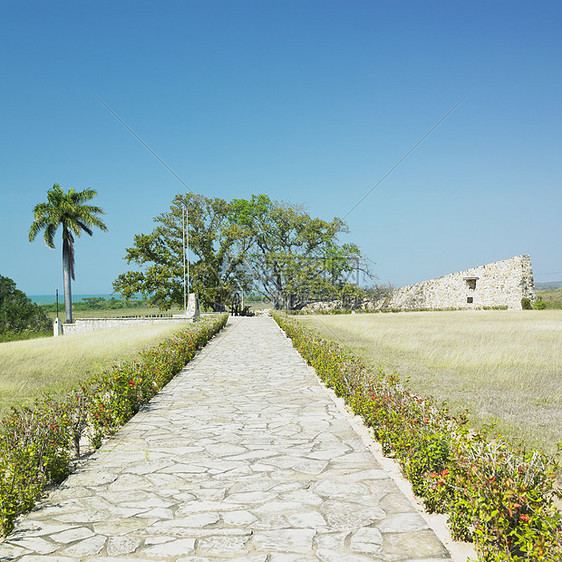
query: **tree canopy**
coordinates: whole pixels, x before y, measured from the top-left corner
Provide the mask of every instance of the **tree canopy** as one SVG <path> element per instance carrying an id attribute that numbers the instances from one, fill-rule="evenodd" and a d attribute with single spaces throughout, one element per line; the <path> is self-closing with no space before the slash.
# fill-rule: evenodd
<path id="1" fill-rule="evenodd" d="M 184 208 L 186 212 L 186 243 L 189 247 L 190 259 L 189 269 L 190 291 L 197 292 L 203 305 L 216 311 L 222 311 L 229 302 L 231 294 L 240 288 L 249 289 L 250 281 L 244 273 L 242 266 L 246 247 L 246 235 L 243 229 L 229 220 L 229 205 L 225 200 L 188 193 L 176 196 L 169 211 L 161 214 L 154 219 L 157 226 L 150 234 L 135 235 L 133 247 L 127 248 L 125 258 L 128 264 L 134 263 L 138 268 L 119 275 L 113 285 L 114 289 L 127 299 L 139 293 L 150 299 L 151 303 L 165 310 L 173 304 L 183 304 L 184 278 L 183 253 L 184 244 L 183 235 Z"/>
<path id="2" fill-rule="evenodd" d="M 313 299 L 336 297 L 349 283 L 347 275 L 359 267 L 364 270 L 359 249 L 353 244 L 338 244 L 337 235 L 348 232 L 347 224 L 337 217 L 330 221 L 310 217 L 301 206 L 274 201 L 265 195 L 257 195 L 248 200 L 237 199 L 232 202 L 232 220 L 247 229 L 250 244 L 246 256 L 246 263 L 250 270 L 257 290 L 271 299 L 276 308 L 300 309 Z"/>
<path id="3" fill-rule="evenodd" d="M 16 284 L 12 279 L 0 275 L 0 334 L 12 333 L 17 334 L 28 331 L 33 332 L 44 332 L 51 330 L 51 322 L 39 305 L 32 303 L 22 290 L 17 289 Z"/>
<path id="4" fill-rule="evenodd" d="M 125 260 L 137 267 L 120 275 L 114 282 L 114 289 L 128 299 L 139 293 L 163 309 L 183 302 L 184 273 L 183 268 L 183 214 L 185 208 L 188 219 L 187 234 L 190 257 L 190 291 L 198 293 L 202 304 L 216 311 L 224 310 L 238 291 L 261 293 L 272 301 L 276 308 L 300 309 L 313 299 L 342 296 L 354 285 L 348 279 L 350 273 L 360 266 L 364 270 L 359 249 L 353 244 L 340 244 L 337 238 L 338 234 L 347 232 L 347 226 L 339 217 L 329 221 L 310 217 L 301 206 L 274 201 L 265 195 L 252 196 L 249 200 L 235 199 L 229 202 L 219 198 L 209 198 L 202 195 L 187 194 L 176 196 L 169 211 L 155 217 L 156 227 L 150 234 L 139 234 L 134 237 L 134 245 L 126 250 Z"/>

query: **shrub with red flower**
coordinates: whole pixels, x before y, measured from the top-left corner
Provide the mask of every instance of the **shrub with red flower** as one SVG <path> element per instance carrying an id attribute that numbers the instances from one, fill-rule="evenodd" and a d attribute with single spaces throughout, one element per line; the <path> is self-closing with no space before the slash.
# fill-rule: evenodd
<path id="1" fill-rule="evenodd" d="M 38 402 L 31 408 L 13 409 L 11 415 L 0 422 L 0 533 L 6 535 L 13 527 L 13 521 L 19 514 L 31 509 L 48 484 L 60 482 L 71 470 L 71 450 L 80 455 L 80 438 L 87 433 L 93 446 L 98 447 L 104 438 L 112 434 L 156 394 L 226 323 L 228 315 L 220 315 L 194 325 L 155 347 L 139 353 L 139 359 L 115 366 L 91 377 L 88 381 L 69 393 L 59 402 L 49 398 Z"/>
<path id="2" fill-rule="evenodd" d="M 366 424 L 371 427 L 385 454 L 398 460 L 404 473 L 411 482 L 414 492 L 422 498 L 427 510 L 448 513 L 452 533 L 456 538 L 474 541 L 481 562 L 541 560 L 547 562 L 562 561 L 562 516 L 556 509 L 554 500 L 562 494 L 553 486 L 558 467 L 557 461 L 535 451 L 521 451 L 497 436 L 489 437 L 486 431 L 476 431 L 468 427 L 466 415 L 452 417 L 444 405 L 438 406 L 431 400 L 413 395 L 396 374 L 388 375 L 381 371 L 373 372 L 336 344 L 322 339 L 285 316 L 274 314 L 275 319 L 307 362 L 313 367 L 324 382 L 349 403 L 355 413 L 362 416 Z"/>

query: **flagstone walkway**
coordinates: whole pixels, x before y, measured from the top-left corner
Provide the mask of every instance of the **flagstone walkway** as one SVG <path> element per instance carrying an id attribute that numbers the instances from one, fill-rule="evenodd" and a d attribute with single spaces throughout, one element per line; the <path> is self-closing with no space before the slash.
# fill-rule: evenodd
<path id="1" fill-rule="evenodd" d="M 158 561 L 199 562 L 234 559 L 255 562 L 364 562 L 373 560 L 423 562 L 451 559 L 449 553 L 387 474 L 270 317 L 255 318 L 231 318 L 228 325 L 150 404 L 104 445 L 37 508 L 18 522 L 15 530 L 0 547 L 0 559 L 30 562 L 117 561 L 153 562 Z"/>

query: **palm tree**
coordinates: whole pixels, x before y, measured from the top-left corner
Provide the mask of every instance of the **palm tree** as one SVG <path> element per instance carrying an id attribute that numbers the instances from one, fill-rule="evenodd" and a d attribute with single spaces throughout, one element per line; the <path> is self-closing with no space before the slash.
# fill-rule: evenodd
<path id="1" fill-rule="evenodd" d="M 82 204 L 98 195 L 94 189 L 88 189 L 78 192 L 71 188 L 66 194 L 58 184 L 54 184 L 52 189 L 47 191 L 48 202 L 37 204 L 34 208 L 34 221 L 30 227 L 29 242 L 33 241 L 39 232 L 44 229 L 44 239 L 47 246 L 54 249 L 54 238 L 57 228 L 62 225 L 63 251 L 63 274 L 66 323 L 72 323 L 72 312 L 71 279 L 75 280 L 74 265 L 74 235 L 80 237 L 84 230 L 90 237 L 93 233 L 92 228 L 97 227 L 106 232 L 108 227 L 95 215 L 105 213 L 100 207 Z"/>

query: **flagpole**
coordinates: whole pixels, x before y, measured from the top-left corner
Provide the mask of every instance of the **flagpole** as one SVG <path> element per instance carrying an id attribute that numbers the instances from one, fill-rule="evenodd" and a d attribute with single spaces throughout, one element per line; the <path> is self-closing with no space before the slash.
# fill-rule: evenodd
<path id="1" fill-rule="evenodd" d="M 184 315 L 187 311 L 187 304 L 186 281 L 186 222 L 185 218 L 186 212 L 185 206 L 183 206 L 182 221 L 182 241 L 183 253 L 182 251 L 183 259 L 183 289 L 184 289 L 183 293 Z"/>
<path id="2" fill-rule="evenodd" d="M 189 294 L 190 288 L 190 273 L 189 252 L 189 210 L 187 206 L 184 208 L 186 209 L 187 221 L 187 228 L 186 232 L 187 244 L 186 243 L 187 251 L 187 291 Z"/>

